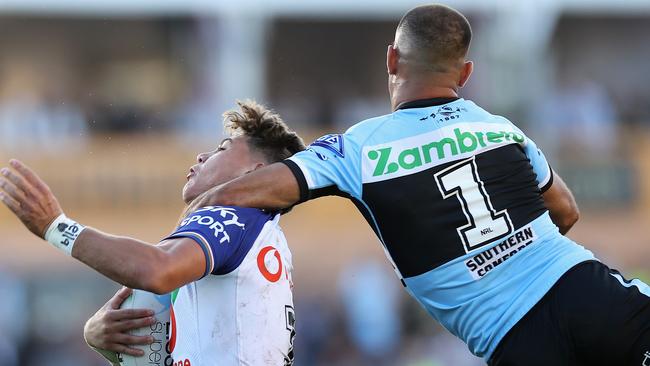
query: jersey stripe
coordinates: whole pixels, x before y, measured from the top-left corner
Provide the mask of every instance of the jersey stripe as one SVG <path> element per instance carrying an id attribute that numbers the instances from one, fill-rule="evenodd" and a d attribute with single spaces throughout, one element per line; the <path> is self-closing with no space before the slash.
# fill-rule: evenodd
<path id="1" fill-rule="evenodd" d="M 208 242 L 201 234 L 194 232 L 188 231 L 177 233 L 169 238 L 186 237 L 192 239 L 197 242 L 204 253 L 206 260 L 206 267 L 205 272 L 202 277 L 204 277 L 211 273 L 214 269 L 214 259 Z"/>
<path id="2" fill-rule="evenodd" d="M 643 282 L 638 279 L 634 279 L 630 281 L 626 281 L 620 274 L 616 273 L 610 273 L 610 275 L 617 279 L 621 284 L 623 286 L 627 288 L 634 287 L 632 286 L 637 287 L 640 293 L 644 294 L 645 296 L 650 297 L 650 286 L 649 286 Z"/>

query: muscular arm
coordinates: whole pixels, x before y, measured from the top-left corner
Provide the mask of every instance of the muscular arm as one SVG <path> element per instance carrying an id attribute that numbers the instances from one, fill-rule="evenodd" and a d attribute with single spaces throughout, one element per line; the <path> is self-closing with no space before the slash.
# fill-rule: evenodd
<path id="1" fill-rule="evenodd" d="M 543 193 L 543 197 L 545 205 L 549 211 L 551 219 L 558 227 L 561 234 L 566 234 L 577 221 L 579 217 L 579 211 L 575 200 L 571 192 L 564 182 L 557 173 L 553 172 L 553 182 L 550 188 Z"/>
<path id="2" fill-rule="evenodd" d="M 268 209 L 280 209 L 287 208 L 300 201 L 300 191 L 298 183 L 294 175 L 284 163 L 275 163 L 213 188 L 205 193 L 194 202 L 190 210 L 203 206 L 214 205 L 227 205 Z"/>
<path id="3" fill-rule="evenodd" d="M 76 241 L 72 251 L 72 256 L 111 279 L 130 288 L 136 288 L 159 294 L 164 294 L 202 277 L 205 269 L 205 257 L 202 250 L 192 239 L 186 238 L 169 239 L 155 246 L 132 238 L 116 236 L 99 231 L 92 228 L 86 228 L 80 235 Z"/>
<path id="4" fill-rule="evenodd" d="M 206 259 L 202 249 L 190 238 L 169 239 L 156 246 L 131 238 L 114 236 L 87 227 L 78 237 L 72 249 L 71 255 L 106 276 L 126 286 L 156 293 L 166 293 L 185 284 L 198 279 L 203 275 L 206 267 Z M 30 169 L 19 161 L 13 160 L 9 163 L 14 170 L 6 168 L 0 169 L 0 199 L 23 223 L 33 233 L 43 239 L 48 226 L 63 212 L 60 205 L 48 186 Z"/>

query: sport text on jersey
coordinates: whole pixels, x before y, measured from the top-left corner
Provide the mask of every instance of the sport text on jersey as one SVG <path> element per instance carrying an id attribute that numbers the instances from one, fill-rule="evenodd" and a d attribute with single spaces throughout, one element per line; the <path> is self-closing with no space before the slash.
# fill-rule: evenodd
<path id="1" fill-rule="evenodd" d="M 208 226 L 210 230 L 213 230 L 215 237 L 219 239 L 221 244 L 225 242 L 230 242 L 230 237 L 226 230 L 226 226 L 234 225 L 241 228 L 243 231 L 245 228 L 245 224 L 239 222 L 239 218 L 236 213 L 235 209 L 230 207 L 214 206 L 207 206 L 196 211 L 187 218 L 183 220 L 179 226 L 179 229 L 194 222 L 200 225 Z M 218 217 L 215 217 L 215 213 L 218 213 Z M 204 212 L 209 214 L 202 215 Z"/>
<path id="2" fill-rule="evenodd" d="M 473 255 L 464 262 L 473 279 L 477 280 L 483 277 L 493 269 L 535 241 L 537 237 L 531 225 L 527 225 L 519 230 L 517 232 L 493 247 Z"/>
<path id="3" fill-rule="evenodd" d="M 378 145 L 364 147 L 362 174 L 364 183 L 381 181 L 415 173 L 440 164 L 470 156 L 482 150 L 487 150 L 514 143 L 524 144 L 526 140 L 525 136 L 511 125 L 507 124 L 483 123 L 473 123 L 471 124 L 461 124 L 444 127 L 431 132 Z"/>

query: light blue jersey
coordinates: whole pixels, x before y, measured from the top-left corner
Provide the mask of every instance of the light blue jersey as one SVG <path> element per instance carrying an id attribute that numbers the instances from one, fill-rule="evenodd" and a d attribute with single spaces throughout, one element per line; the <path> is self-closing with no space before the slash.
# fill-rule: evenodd
<path id="1" fill-rule="evenodd" d="M 284 163 L 290 167 L 301 186 L 301 201 L 325 195 L 342 195 L 353 200 L 381 241 L 397 273 L 409 292 L 447 329 L 467 343 L 472 353 L 487 360 L 503 337 L 544 295 L 565 272 L 580 262 L 595 259 L 592 253 L 561 235 L 549 217 L 541 195 L 553 183 L 553 173 L 543 154 L 523 132 L 505 118 L 490 114 L 472 102 L 461 99 L 438 98 L 404 104 L 393 113 L 358 123 L 342 135 L 327 135 L 318 139 L 305 151 L 295 155 Z"/>

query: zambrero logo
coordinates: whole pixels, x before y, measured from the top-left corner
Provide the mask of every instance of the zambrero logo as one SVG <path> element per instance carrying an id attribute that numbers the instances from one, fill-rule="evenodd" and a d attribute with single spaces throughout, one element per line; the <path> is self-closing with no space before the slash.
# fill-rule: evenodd
<path id="1" fill-rule="evenodd" d="M 388 175 L 393 176 L 400 176 L 422 170 L 429 165 L 438 164 L 471 155 L 478 150 L 494 148 L 500 145 L 515 143 L 523 144 L 526 139 L 524 135 L 514 130 L 509 125 L 483 124 L 476 127 L 482 131 L 467 131 L 460 128 L 453 128 L 440 129 L 430 133 L 371 147 L 364 149 L 365 155 L 368 159 L 364 168 L 364 181 L 377 181 Z M 503 130 L 495 130 L 495 126 L 499 127 Z M 489 129 L 481 128 L 488 125 Z"/>

